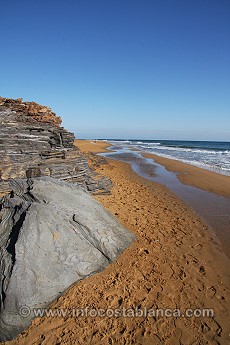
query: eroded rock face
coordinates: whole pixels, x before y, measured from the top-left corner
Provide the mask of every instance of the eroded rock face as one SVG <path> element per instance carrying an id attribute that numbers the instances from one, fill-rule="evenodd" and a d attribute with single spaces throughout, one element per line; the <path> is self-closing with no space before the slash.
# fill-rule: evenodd
<path id="1" fill-rule="evenodd" d="M 11 181 L 12 194 L 2 198 L 0 204 L 0 255 L 1 259 L 0 264 L 0 340 L 12 339 L 30 324 L 34 316 L 34 308 L 45 308 L 72 284 L 94 273 L 103 269 L 134 241 L 134 235 L 126 229 L 87 192 L 79 186 L 48 177 L 25 179 Z M 20 308 L 25 307 L 31 312 L 27 317 L 23 316 Z"/>
<path id="2" fill-rule="evenodd" d="M 46 106 L 40 105 L 34 102 L 22 102 L 23 98 L 16 99 L 12 99 L 0 97 L 0 106 L 17 113 L 21 118 L 19 121 L 23 122 L 32 123 L 41 123 L 50 124 L 59 127 L 62 121 L 60 116 L 56 116 L 56 115 L 50 108 Z"/>
<path id="3" fill-rule="evenodd" d="M 44 176 L 51 176 L 69 182 L 80 184 L 93 193 L 108 193 L 111 184 L 108 179 L 100 177 L 92 171 L 88 164 L 87 157 L 74 146 L 74 134 L 69 132 L 60 126 L 62 119 L 58 116 L 48 107 L 40 105 L 34 102 L 22 102 L 22 99 L 14 100 L 0 97 L 0 180 L 5 183 L 0 184 L 0 196 L 7 188 L 6 181 L 10 179 Z"/>

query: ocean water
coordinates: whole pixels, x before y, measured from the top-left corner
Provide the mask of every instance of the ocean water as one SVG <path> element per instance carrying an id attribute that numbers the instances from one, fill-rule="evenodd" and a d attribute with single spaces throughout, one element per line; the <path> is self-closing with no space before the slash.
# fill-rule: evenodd
<path id="1" fill-rule="evenodd" d="M 167 158 L 177 160 L 189 164 L 221 174 L 230 176 L 230 142 L 204 141 L 192 141 L 170 140 L 113 140 L 107 139 L 106 141 L 119 148 L 127 148 L 132 149 L 132 148 L 151 153 Z"/>

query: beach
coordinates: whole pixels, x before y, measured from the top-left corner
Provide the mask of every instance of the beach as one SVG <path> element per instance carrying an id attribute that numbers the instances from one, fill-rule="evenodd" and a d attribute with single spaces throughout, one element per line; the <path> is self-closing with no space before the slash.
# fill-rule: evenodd
<path id="1" fill-rule="evenodd" d="M 105 316 L 78 315 L 35 318 L 30 327 L 15 340 L 4 344 L 137 344 L 141 345 L 164 344 L 229 344 L 230 340 L 230 281 L 229 260 L 223 252 L 219 241 L 214 232 L 207 227 L 199 216 L 163 185 L 148 180 L 134 173 L 129 164 L 108 159 L 106 164 L 99 164 L 96 169 L 99 174 L 109 177 L 113 183 L 111 194 L 94 196 L 98 201 L 117 217 L 119 221 L 136 235 L 136 241 L 103 271 L 92 276 L 71 287 L 50 307 L 54 310 L 89 310 L 124 310 L 120 317 L 109 314 Z M 183 182 L 216 192 L 222 195 L 229 196 L 225 183 L 226 176 L 221 176 L 215 184 L 212 173 L 201 169 L 165 161 L 161 158 L 155 158 L 162 164 L 178 173 Z M 75 142 L 82 152 L 106 152 L 109 143 L 79 140 Z M 130 310 L 151 311 L 150 315 L 136 315 L 126 316 L 125 311 Z M 181 315 L 171 315 L 176 309 Z M 163 315 L 157 315 L 157 310 L 162 310 Z M 89 163 L 95 163 L 92 154 Z M 199 183 L 195 175 L 200 175 Z M 186 314 L 190 309 L 190 315 Z M 209 310 L 209 315 L 205 314 Z"/>
<path id="2" fill-rule="evenodd" d="M 152 154 L 144 154 L 145 157 L 152 158 L 158 163 L 165 166 L 169 171 L 176 171 L 178 174 L 178 178 L 184 183 L 195 187 L 227 197 L 230 197 L 230 177 L 213 172 L 203 169 L 178 161 L 169 159 Z"/>

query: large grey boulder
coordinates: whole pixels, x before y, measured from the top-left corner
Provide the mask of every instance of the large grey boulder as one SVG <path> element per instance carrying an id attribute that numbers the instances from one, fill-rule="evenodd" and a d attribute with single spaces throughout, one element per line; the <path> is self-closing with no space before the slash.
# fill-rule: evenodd
<path id="1" fill-rule="evenodd" d="M 0 225 L 0 256 L 1 260 L 0 267 L 0 294 L 1 298 L 0 319 L 0 341 L 9 340 L 15 337 L 30 324 L 34 316 L 34 308 L 45 308 L 72 284 L 103 269 L 131 244 L 135 237 L 117 221 L 115 217 L 107 211 L 89 194 L 78 186 L 47 177 L 41 177 L 32 179 L 12 181 L 13 195 L 2 198 L 2 208 L 0 214 L 2 221 Z"/>

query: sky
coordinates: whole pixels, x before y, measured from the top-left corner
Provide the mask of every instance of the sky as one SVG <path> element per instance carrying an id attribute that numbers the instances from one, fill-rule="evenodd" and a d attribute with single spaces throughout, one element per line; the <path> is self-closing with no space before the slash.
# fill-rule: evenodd
<path id="1" fill-rule="evenodd" d="M 34 101 L 51 107 L 53 111 L 62 117 L 64 126 L 75 134 L 77 138 L 110 138 L 208 140 L 230 141 L 230 0 L 46 0 L 0 0 L 0 45 L 0 96 L 11 98 L 22 98 L 26 101 Z"/>

